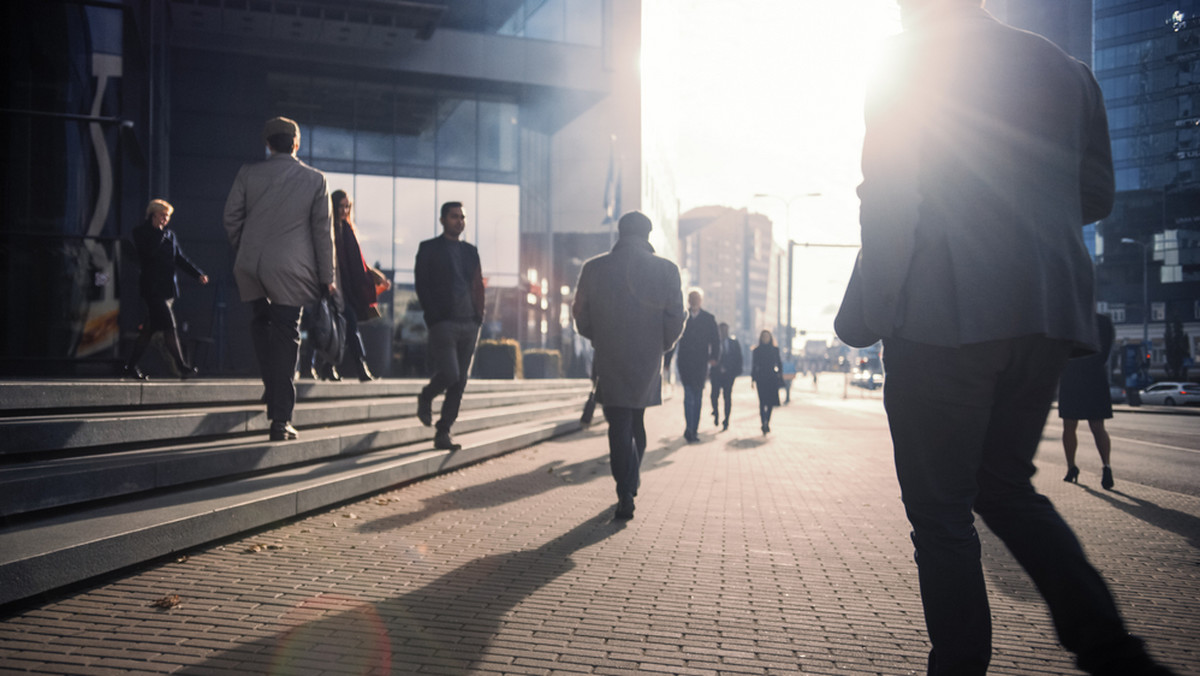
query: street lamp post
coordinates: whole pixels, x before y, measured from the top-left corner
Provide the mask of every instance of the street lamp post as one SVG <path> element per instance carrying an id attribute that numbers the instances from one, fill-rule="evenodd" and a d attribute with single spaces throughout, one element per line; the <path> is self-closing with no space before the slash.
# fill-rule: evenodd
<path id="1" fill-rule="evenodd" d="M 785 205 L 785 231 L 788 244 L 787 297 L 786 328 L 786 351 L 789 356 L 793 355 L 794 328 L 792 324 L 794 249 L 796 242 L 791 238 L 790 215 L 791 202 L 801 198 L 816 197 L 821 197 L 821 192 L 812 192 L 787 198 L 776 195 L 764 193 L 758 193 L 753 196 L 757 198 L 771 198 L 781 200 Z"/>

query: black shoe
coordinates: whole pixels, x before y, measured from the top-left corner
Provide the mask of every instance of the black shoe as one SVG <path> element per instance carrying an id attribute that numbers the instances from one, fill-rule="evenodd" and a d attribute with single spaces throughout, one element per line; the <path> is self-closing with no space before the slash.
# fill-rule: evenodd
<path id="1" fill-rule="evenodd" d="M 318 375 L 321 380 L 336 382 L 343 380 L 341 376 L 334 365 L 330 364 L 323 364 L 318 369 Z"/>
<path id="2" fill-rule="evenodd" d="M 126 365 L 121 372 L 123 377 L 141 380 L 148 380 L 148 378 L 138 367 Z"/>
<path id="3" fill-rule="evenodd" d="M 764 423 L 761 427 L 762 434 L 765 435 L 769 433 L 769 426 L 765 424 Z"/>
<path id="4" fill-rule="evenodd" d="M 634 513 L 635 507 L 633 498 L 631 496 L 620 498 L 614 514 L 614 520 L 629 520 L 634 518 Z"/>
<path id="5" fill-rule="evenodd" d="M 359 379 L 362 382 L 368 382 L 378 379 L 370 370 L 366 361 L 360 359 L 358 363 Z"/>
<path id="6" fill-rule="evenodd" d="M 306 368 L 302 367 L 299 373 L 299 378 L 307 379 L 318 380 L 319 376 L 315 368 L 314 369 L 311 365 Z"/>
<path id="7" fill-rule="evenodd" d="M 434 448 L 440 450 L 457 451 L 461 449 L 461 444 L 454 443 L 448 432 L 436 432 L 434 439 Z"/>
<path id="8" fill-rule="evenodd" d="M 719 426 L 720 422 L 718 413 L 713 413 L 714 426 Z"/>
<path id="9" fill-rule="evenodd" d="M 1062 481 L 1076 483 L 1079 475 L 1079 471 L 1078 466 L 1070 466 L 1066 475 Z"/>
<path id="10" fill-rule="evenodd" d="M 419 421 L 426 427 L 432 426 L 432 400 L 427 398 L 422 394 L 418 394 L 417 409 L 416 415 Z"/>
<path id="11" fill-rule="evenodd" d="M 722 427 L 723 431 L 727 431 L 729 428 L 729 421 L 727 418 L 723 423 Z"/>
<path id="12" fill-rule="evenodd" d="M 178 368 L 181 372 L 181 379 L 184 380 L 197 376 L 199 373 L 198 368 L 194 366 L 184 366 Z"/>
<path id="13" fill-rule="evenodd" d="M 1107 466 L 1102 469 L 1102 479 L 1101 484 L 1104 489 L 1111 490 L 1114 485 L 1113 473 L 1110 467 Z"/>
<path id="14" fill-rule="evenodd" d="M 290 421 L 273 421 L 271 424 L 269 437 L 271 441 L 278 441 L 293 440 L 298 438 L 298 432 L 290 423 Z"/>

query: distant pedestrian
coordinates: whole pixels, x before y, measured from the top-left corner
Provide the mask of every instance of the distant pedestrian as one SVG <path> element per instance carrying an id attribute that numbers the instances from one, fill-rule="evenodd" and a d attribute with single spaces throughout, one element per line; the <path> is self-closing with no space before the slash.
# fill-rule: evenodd
<path id="1" fill-rule="evenodd" d="M 718 325 L 720 337 L 720 356 L 711 371 L 711 400 L 714 425 L 722 426 L 722 430 L 728 430 L 732 404 L 732 391 L 737 376 L 741 375 L 743 368 L 743 357 L 740 343 L 729 332 L 729 325 L 723 322 Z M 719 400 L 722 393 L 724 397 L 724 420 L 722 424 L 719 414 Z"/>
<path id="2" fill-rule="evenodd" d="M 364 345 L 358 327 L 359 323 L 378 316 L 376 309 L 377 291 L 377 282 L 381 277 L 385 288 L 390 287 L 390 282 L 367 264 L 361 250 L 352 216 L 352 202 L 344 190 L 336 190 L 331 195 L 334 218 L 338 276 L 338 285 L 343 297 L 343 315 L 346 325 L 346 340 L 347 358 L 353 366 L 360 381 L 365 382 L 375 379 L 367 364 Z M 341 381 L 338 365 L 323 363 L 313 350 L 315 372 L 322 380 Z"/>
<path id="3" fill-rule="evenodd" d="M 797 361 L 794 355 L 789 355 L 782 357 L 782 386 L 786 393 L 786 397 L 783 404 L 790 404 L 790 393 L 797 374 Z"/>
<path id="4" fill-rule="evenodd" d="M 684 436 L 688 442 L 697 442 L 703 390 L 709 374 L 709 369 L 716 364 L 720 353 L 720 337 L 716 321 L 713 315 L 702 309 L 703 293 L 699 288 L 690 290 L 688 297 L 688 315 L 683 333 L 674 352 L 674 356 L 684 394 L 685 431 Z M 667 362 L 672 358 L 668 355 Z"/>
<path id="5" fill-rule="evenodd" d="M 1108 358 L 1116 335 L 1112 320 L 1106 315 L 1096 313 L 1096 322 L 1100 340 L 1100 352 L 1068 361 L 1059 382 L 1058 412 L 1063 421 L 1063 444 L 1068 470 L 1063 481 L 1076 482 L 1080 473 L 1075 461 L 1078 443 L 1077 428 L 1079 420 L 1087 420 L 1103 464 L 1101 486 L 1106 489 L 1112 489 L 1115 484 L 1110 464 L 1111 440 L 1105 428 L 1105 420 L 1113 417 L 1108 368 Z"/>
<path id="6" fill-rule="evenodd" d="M 628 212 L 618 222 L 619 237 L 611 252 L 588 260 L 581 270 L 572 311 L 578 333 L 592 341 L 594 372 L 597 383 L 597 397 L 607 421 L 611 471 L 615 480 L 618 501 L 614 518 L 632 519 L 640 482 L 640 465 L 648 444 L 643 419 L 646 407 L 661 405 L 663 355 L 676 344 L 685 323 L 679 270 L 673 262 L 656 255 L 648 237 L 653 224 L 641 212 Z"/>
<path id="7" fill-rule="evenodd" d="M 991 658 L 992 621 L 973 510 L 1011 551 L 1045 597 L 1060 640 L 1087 673 L 1132 676 L 1170 673 L 1150 660 L 1140 640 L 1128 633 L 1112 596 L 1072 532 L 1048 500 L 1033 488 L 1034 458 L 1062 370 L 1073 351 L 1096 351 L 1093 266 L 1082 238 L 1082 226 L 1107 216 L 1114 202 L 1114 178 L 1105 108 L 1100 88 L 1089 69 L 1044 38 L 1005 26 L 983 10 L 981 0 L 898 0 L 904 29 L 879 61 L 887 67 L 868 92 L 860 196 L 862 253 L 837 321 L 848 344 L 863 348 L 882 337 L 885 370 L 884 398 L 903 503 L 910 522 L 927 629 L 931 645 L 928 675 L 985 675 Z"/>
<path id="8" fill-rule="evenodd" d="M 325 175 L 296 159 L 300 138 L 299 126 L 289 118 L 276 117 L 265 123 L 264 137 L 271 154 L 268 159 L 243 166 L 238 172 L 224 207 L 224 225 L 235 256 L 234 273 L 241 299 L 252 304 L 251 337 L 263 380 L 272 441 L 296 439 L 299 434 L 291 424 L 296 396 L 293 380 L 298 360 L 302 308 L 316 303 L 323 294 L 336 294 L 334 238 L 329 197 Z"/>
<path id="9" fill-rule="evenodd" d="M 432 426 L 432 400 L 440 394 L 445 393 L 434 441 L 434 448 L 455 451 L 462 447 L 452 441 L 450 430 L 457 418 L 484 315 L 485 295 L 480 258 L 476 247 L 460 239 L 466 225 L 466 216 L 461 202 L 446 202 L 441 206 L 440 219 L 443 231 L 441 236 L 421 242 L 416 255 L 414 274 L 416 291 L 428 329 L 428 352 L 433 372 L 430 382 L 419 393 L 417 415 L 423 425 Z"/>
<path id="10" fill-rule="evenodd" d="M 782 383 L 781 378 L 782 366 L 779 349 L 775 346 L 773 335 L 769 330 L 763 330 L 760 334 L 759 342 L 752 352 L 752 366 L 751 371 L 752 387 L 757 390 L 762 433 L 766 436 L 770 431 L 770 424 L 773 408 L 780 405 L 779 392 Z"/>
<path id="11" fill-rule="evenodd" d="M 167 228 L 175 208 L 164 200 L 156 199 L 148 203 L 144 222 L 132 230 L 132 237 L 140 268 L 140 294 L 147 307 L 148 317 L 142 325 L 131 354 L 123 370 L 125 376 L 143 380 L 147 379 L 138 364 L 155 333 L 162 331 L 167 349 L 184 379 L 197 374 L 195 366 L 187 363 L 182 354 L 173 308 L 174 300 L 180 295 L 176 270 L 182 268 L 202 284 L 207 284 L 209 279 L 184 253 L 178 242 L 175 233 Z"/>

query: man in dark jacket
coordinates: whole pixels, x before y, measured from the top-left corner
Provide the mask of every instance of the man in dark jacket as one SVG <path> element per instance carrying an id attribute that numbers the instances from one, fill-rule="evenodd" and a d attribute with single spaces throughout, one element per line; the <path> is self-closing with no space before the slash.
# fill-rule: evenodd
<path id="1" fill-rule="evenodd" d="M 702 309 L 703 292 L 696 287 L 688 293 L 688 315 L 683 334 L 680 338 L 674 355 L 684 395 L 685 429 L 684 437 L 689 442 L 699 442 L 698 431 L 704 385 L 708 378 L 710 367 L 716 365 L 720 352 L 720 336 L 715 318 L 712 314 Z M 667 360 L 668 366 L 671 359 L 669 354 Z"/>
<path id="2" fill-rule="evenodd" d="M 481 265 L 477 248 L 460 239 L 466 225 L 466 218 L 461 202 L 447 202 L 441 206 L 440 222 L 443 228 L 442 236 L 421 242 L 416 256 L 414 273 L 416 291 L 428 329 L 428 352 L 433 371 L 430 383 L 419 393 L 417 416 L 425 426 L 432 425 L 432 400 L 440 394 L 445 393 L 434 441 L 435 448 L 454 451 L 462 447 L 452 441 L 450 430 L 457 417 L 483 319 L 485 297 Z"/>
<path id="3" fill-rule="evenodd" d="M 656 255 L 648 239 L 652 224 L 641 212 L 628 212 L 618 222 L 619 238 L 611 252 L 588 260 L 581 270 L 572 310 L 578 333 L 592 341 L 594 349 L 594 373 L 597 380 L 597 395 L 607 421 L 611 471 L 616 482 L 618 502 L 614 518 L 632 519 L 635 498 L 640 484 L 640 466 L 647 444 L 644 422 L 645 408 L 661 404 L 661 367 L 664 353 L 674 346 L 683 327 L 684 317 L 679 270 L 673 262 Z"/>
<path id="4" fill-rule="evenodd" d="M 1047 602 L 1062 645 L 1076 654 L 1078 667 L 1091 674 L 1137 675 L 1170 673 L 1151 662 L 1138 639 L 1127 633 L 1110 592 L 1059 513 L 1032 485 L 1033 460 L 1062 369 L 1072 351 L 1096 349 L 1092 265 L 1082 238 L 1082 226 L 1108 214 L 1114 201 L 1114 180 L 1105 110 L 1100 89 L 1089 69 L 1040 36 L 1007 27 L 982 10 L 982 0 L 899 0 L 905 30 L 880 62 L 888 65 L 868 96 L 861 185 L 862 321 L 883 340 L 886 375 L 884 395 L 904 507 L 912 527 L 921 594 L 930 641 L 928 675 L 985 675 L 991 656 L 991 621 L 974 510 L 1028 572 Z"/>
<path id="5" fill-rule="evenodd" d="M 711 400 L 714 425 L 721 425 L 723 430 L 728 430 L 731 411 L 731 399 L 733 387 L 736 377 L 742 373 L 743 367 L 743 358 L 741 346 L 735 338 L 729 335 L 729 325 L 723 322 L 719 324 L 720 340 L 720 356 L 711 371 Z M 724 419 L 722 424 L 719 414 L 718 406 L 721 394 L 724 394 Z"/>

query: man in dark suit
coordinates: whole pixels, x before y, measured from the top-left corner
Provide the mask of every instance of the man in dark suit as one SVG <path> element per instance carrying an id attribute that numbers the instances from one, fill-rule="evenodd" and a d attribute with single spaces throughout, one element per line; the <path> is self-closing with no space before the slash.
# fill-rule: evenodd
<path id="1" fill-rule="evenodd" d="M 433 371 L 430 382 L 418 396 L 417 418 L 426 426 L 432 425 L 432 400 L 440 394 L 446 392 L 434 440 L 434 448 L 454 451 L 462 447 L 452 441 L 450 430 L 457 417 L 483 318 L 485 297 L 480 258 L 476 247 L 460 239 L 467 222 L 461 202 L 447 202 L 441 206 L 440 222 L 443 228 L 442 236 L 421 242 L 416 256 L 414 274 L 416 291 L 428 330 L 428 352 Z"/>
<path id="2" fill-rule="evenodd" d="M 1062 369 L 1071 353 L 1096 350 L 1092 265 L 1082 239 L 1082 226 L 1109 214 L 1115 193 L 1105 110 L 1100 90 L 1089 69 L 1043 38 L 1002 25 L 983 10 L 981 0 L 899 0 L 905 29 L 882 60 L 888 67 L 871 89 L 867 104 L 861 187 L 863 322 L 884 340 L 885 399 L 903 502 L 910 521 L 927 627 L 932 645 L 928 674 L 985 674 L 991 654 L 991 621 L 973 512 L 977 512 L 1031 576 L 1047 602 L 1063 645 L 1076 654 L 1078 667 L 1092 674 L 1169 674 L 1150 660 L 1138 639 L 1128 634 L 1104 581 L 1088 561 L 1077 539 L 1049 501 L 1033 489 L 1034 457 Z"/>
<path id="3" fill-rule="evenodd" d="M 699 442 L 698 431 L 704 385 L 708 377 L 709 369 L 716 364 L 720 353 L 720 337 L 714 315 L 702 309 L 703 295 L 701 289 L 692 289 L 688 295 L 688 315 L 683 333 L 675 350 L 675 358 L 684 395 L 685 429 L 684 437 L 689 442 Z M 668 367 L 671 356 L 667 356 Z"/>
<path id="4" fill-rule="evenodd" d="M 743 357 L 741 347 L 737 339 L 729 335 L 729 325 L 723 322 L 718 325 L 720 337 L 720 355 L 710 374 L 711 382 L 711 400 L 714 425 L 721 425 L 723 430 L 728 430 L 731 411 L 731 397 L 735 378 L 743 372 Z M 719 397 L 724 394 L 724 421 L 722 425 L 718 410 Z"/>

